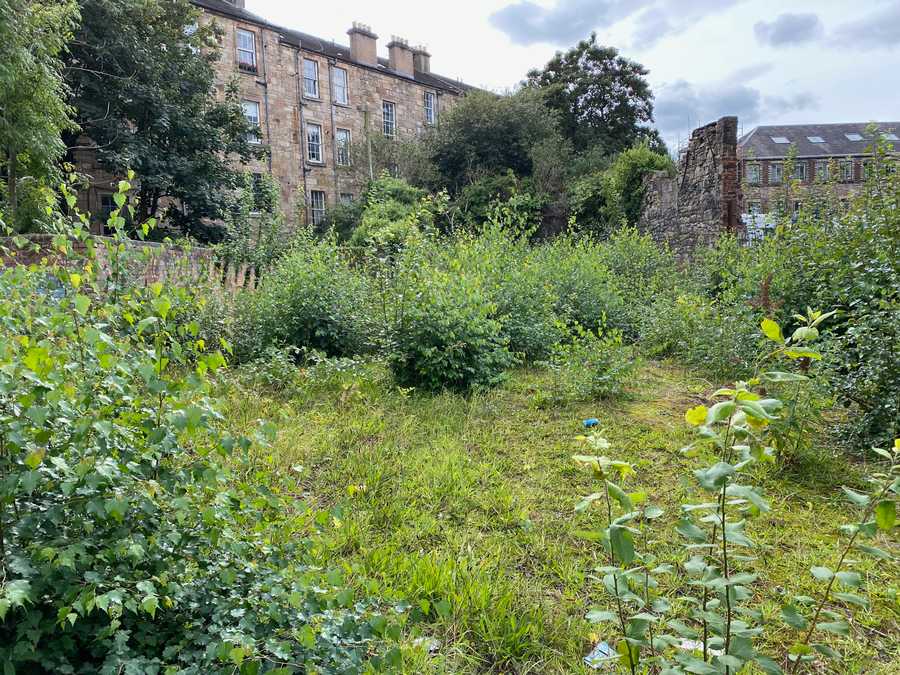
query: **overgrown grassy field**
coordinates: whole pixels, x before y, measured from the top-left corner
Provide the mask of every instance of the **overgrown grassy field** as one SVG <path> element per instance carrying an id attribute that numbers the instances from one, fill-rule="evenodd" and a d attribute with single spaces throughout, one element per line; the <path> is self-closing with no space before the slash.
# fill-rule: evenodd
<path id="1" fill-rule="evenodd" d="M 635 464 L 637 471 L 626 487 L 649 492 L 650 500 L 666 510 L 640 545 L 671 564 L 685 561 L 681 538 L 674 530 L 681 501 L 699 495 L 691 470 L 708 458 L 688 459 L 678 452 L 692 435 L 683 415 L 687 408 L 704 402 L 717 385 L 670 364 L 644 364 L 625 398 L 557 406 L 540 404 L 553 376 L 544 370 L 517 370 L 505 385 L 487 393 L 426 395 L 396 388 L 378 365 L 324 378 L 298 376 L 298 383 L 275 395 L 250 382 L 229 381 L 224 388 L 226 423 L 236 431 L 251 432 L 262 418 L 273 423 L 278 430 L 271 447 L 258 451 L 258 473 L 276 489 L 296 496 L 300 514 L 297 538 L 308 540 L 312 559 L 325 569 L 339 569 L 358 595 L 377 596 L 410 608 L 402 631 L 405 673 L 588 673 L 581 659 L 604 634 L 583 618 L 591 607 L 611 609 L 611 600 L 591 572 L 600 561 L 599 545 L 580 537 L 578 532 L 599 524 L 599 512 L 574 513 L 577 498 L 596 490 L 591 477 L 573 463 L 584 418 L 598 417 L 612 446 L 609 456 Z M 773 509 L 748 525 L 748 534 L 762 545 L 756 567 L 769 639 L 791 640 L 777 615 L 784 594 L 815 593 L 811 565 L 834 565 L 839 546 L 838 527 L 853 518 L 839 487 L 858 483 L 858 469 L 824 447 L 817 455 L 788 470 L 760 469 L 754 483 L 763 487 Z M 873 608 L 853 614 L 850 636 L 831 642 L 845 659 L 819 672 L 900 673 L 900 569 L 895 561 L 860 561 Z M 878 546 L 900 554 L 898 544 L 879 534 Z M 784 644 L 761 644 L 764 651 L 782 655 Z M 668 587 L 665 593 L 676 603 L 681 589 Z"/>

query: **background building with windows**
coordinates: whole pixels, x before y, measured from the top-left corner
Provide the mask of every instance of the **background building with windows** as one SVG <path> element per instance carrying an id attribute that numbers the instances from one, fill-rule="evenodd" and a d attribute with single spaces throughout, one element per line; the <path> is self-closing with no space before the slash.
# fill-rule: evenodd
<path id="1" fill-rule="evenodd" d="M 253 140 L 268 147 L 268 157 L 247 167 L 253 173 L 270 173 L 280 186 L 283 211 L 301 220 L 320 223 L 329 207 L 357 199 L 362 188 L 361 172 L 351 170 L 355 162 L 367 163 L 367 157 L 355 157 L 353 148 L 366 148 L 366 139 L 373 134 L 394 138 L 420 134 L 427 126 L 439 123 L 440 115 L 471 87 L 431 72 L 429 53 L 422 47 L 412 47 L 404 40 L 394 36 L 387 45 L 388 58 L 378 57 L 378 36 L 367 26 L 355 23 L 348 32 L 349 45 L 343 45 L 274 25 L 247 10 L 243 0 L 192 0 L 203 12 L 202 21 L 216 21 L 223 30 L 221 57 L 217 65 L 217 86 L 223 97 L 227 84 L 237 77 L 244 115 L 260 130 Z"/>
<path id="2" fill-rule="evenodd" d="M 758 126 L 737 141 L 740 177 L 743 188 L 742 212 L 750 216 L 757 216 L 767 214 L 779 208 L 799 209 L 799 201 L 789 204 L 783 204 L 786 183 L 792 181 L 799 186 L 802 200 L 803 187 L 832 181 L 840 199 L 848 199 L 859 190 L 865 179 L 866 164 L 874 141 L 870 123 Z M 874 123 L 877 132 L 899 149 L 900 122 Z M 785 175 L 789 167 L 792 175 Z M 834 180 L 830 180 L 832 171 Z"/>

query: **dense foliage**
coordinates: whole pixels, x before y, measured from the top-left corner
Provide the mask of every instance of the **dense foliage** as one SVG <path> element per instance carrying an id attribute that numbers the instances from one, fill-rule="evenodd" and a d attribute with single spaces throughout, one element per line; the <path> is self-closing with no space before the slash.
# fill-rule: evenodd
<path id="1" fill-rule="evenodd" d="M 646 126 L 653 121 L 653 96 L 645 77 L 649 73 L 643 66 L 620 55 L 615 48 L 597 44 L 596 33 L 565 52 L 558 52 L 543 68 L 529 71 L 527 85 L 542 92 L 550 108 L 560 113 L 562 134 L 575 146 L 582 149 L 598 147 L 609 157 L 643 140 L 650 140 L 655 151 L 665 153 L 665 147 L 657 133 Z"/>
<path id="2" fill-rule="evenodd" d="M 129 278 L 130 260 L 122 238 L 97 248 L 79 226 L 53 241 L 63 265 L 20 266 L 3 271 L 0 334 L 0 662 L 8 673 L 289 673 L 298 669 L 328 673 L 360 672 L 384 662 L 374 641 L 388 621 L 369 612 L 370 605 L 343 586 L 341 575 L 306 564 L 304 542 L 295 538 L 297 507 L 251 479 L 258 442 L 222 433 L 217 412 L 210 402 L 208 378 L 225 363 L 222 352 L 205 342 L 193 315 L 206 298 L 205 292 Z M 75 242 L 87 245 L 85 257 L 73 252 Z M 110 223 L 120 228 L 125 221 L 115 212 Z"/>
<path id="3" fill-rule="evenodd" d="M 66 89 L 62 74 L 62 56 L 78 18 L 77 6 L 73 1 L 13 0 L 0 0 L 0 171 L 5 177 L 5 194 L 0 195 L 0 205 L 5 205 L 7 225 L 16 231 L 36 229 L 46 217 L 45 209 L 55 203 L 51 187 L 58 176 L 57 163 L 66 150 L 61 137 L 62 132 L 73 128 L 72 111 L 65 103 Z"/>
<path id="4" fill-rule="evenodd" d="M 229 86 L 225 100 L 218 100 L 214 83 L 213 63 L 219 58 L 219 37 L 215 23 L 198 22 L 199 10 L 186 0 L 167 2 L 135 0 L 81 0 L 82 22 L 66 58 L 66 79 L 81 130 L 95 147 L 99 164 L 114 175 L 122 176 L 131 168 L 139 175 L 137 221 L 164 216 L 169 222 L 202 241 L 217 241 L 225 234 L 207 221 L 223 218 L 230 191 L 240 187 L 243 175 L 232 160 L 248 160 L 262 151 L 248 141 L 256 131 L 246 122 L 235 88 Z M 67 137 L 69 147 L 79 146 L 78 136 Z"/>

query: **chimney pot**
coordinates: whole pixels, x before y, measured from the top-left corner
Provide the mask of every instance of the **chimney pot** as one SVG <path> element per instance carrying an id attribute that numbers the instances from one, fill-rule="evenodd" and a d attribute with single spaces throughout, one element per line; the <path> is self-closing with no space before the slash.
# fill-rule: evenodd
<path id="1" fill-rule="evenodd" d="M 358 22 L 353 22 L 352 27 L 347 31 L 350 37 L 351 57 L 354 61 L 371 66 L 377 66 L 377 42 L 378 36 L 374 33 L 369 25 Z"/>
<path id="2" fill-rule="evenodd" d="M 424 45 L 419 45 L 413 48 L 413 52 L 414 70 L 423 73 L 431 73 L 430 60 L 431 54 L 429 53 Z"/>
<path id="3" fill-rule="evenodd" d="M 414 62 L 413 51 L 410 47 L 408 41 L 397 36 L 392 36 L 392 41 L 388 44 L 390 69 L 403 74 L 412 77 L 414 73 Z"/>

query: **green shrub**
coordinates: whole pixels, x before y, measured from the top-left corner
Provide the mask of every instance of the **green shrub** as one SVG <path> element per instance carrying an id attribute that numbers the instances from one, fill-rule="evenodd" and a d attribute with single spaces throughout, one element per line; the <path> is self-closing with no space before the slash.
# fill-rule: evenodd
<path id="1" fill-rule="evenodd" d="M 234 338 L 236 355 L 244 360 L 258 356 L 269 345 L 319 349 L 330 355 L 351 355 L 364 352 L 371 347 L 369 339 L 369 316 L 366 310 L 370 294 L 370 285 L 367 277 L 351 268 L 348 258 L 332 238 L 317 240 L 311 231 L 306 230 L 299 233 L 294 246 L 261 281 L 255 292 L 241 294 Z"/>
<path id="2" fill-rule="evenodd" d="M 454 272 L 431 268 L 420 270 L 408 295 L 401 315 L 393 331 L 389 365 L 398 383 L 403 386 L 414 386 L 429 390 L 451 389 L 466 390 L 478 386 L 494 386 L 502 380 L 505 370 L 515 362 L 508 348 L 508 340 L 502 333 L 502 324 L 496 318 L 496 306 L 475 279 L 458 270 Z"/>
<path id="3" fill-rule="evenodd" d="M 358 672 L 383 659 L 373 638 L 371 603 L 343 587 L 341 577 L 306 565 L 304 543 L 295 540 L 297 505 L 252 482 L 252 441 L 223 434 L 218 427 L 218 412 L 209 404 L 206 375 L 224 365 L 224 357 L 197 338 L 198 326 L 173 315 L 177 307 L 189 307 L 190 290 L 158 284 L 117 287 L 95 277 L 96 260 L 80 260 L 69 250 L 68 267 L 14 268 L 0 273 L 0 437 L 0 661 L 8 673 L 193 673 L 276 672 L 283 663 L 300 663 L 321 673 Z M 70 240 L 60 236 L 54 245 L 65 249 Z"/>
<path id="4" fill-rule="evenodd" d="M 622 335 L 620 331 L 594 332 L 577 325 L 573 329 L 569 340 L 554 346 L 549 361 L 549 366 L 554 374 L 554 399 L 565 401 L 586 401 L 621 396 L 637 365 L 633 348 L 623 345 Z"/>
<path id="5" fill-rule="evenodd" d="M 674 299 L 664 296 L 648 308 L 640 327 L 640 340 L 643 351 L 651 357 L 673 357 L 684 363 L 695 366 L 716 377 L 726 378 L 736 373 L 751 371 L 758 355 L 758 322 L 750 308 L 737 305 L 723 306 L 697 295 L 685 294 Z"/>
<path id="6" fill-rule="evenodd" d="M 613 328 L 623 328 L 626 323 L 624 311 L 625 299 L 619 295 L 614 277 L 600 256 L 599 247 L 588 239 L 577 239 L 564 235 L 536 250 L 536 261 L 540 268 L 539 273 L 550 286 L 555 299 L 555 312 L 568 325 L 597 326 L 603 323 Z"/>
<path id="7" fill-rule="evenodd" d="M 502 334 L 507 338 L 510 351 L 531 362 L 545 358 L 554 344 L 561 339 L 563 332 L 556 310 L 553 289 L 544 276 L 544 271 L 525 235 L 518 235 L 505 221 L 495 218 L 476 234 L 458 233 L 443 250 L 440 265 L 449 271 L 456 267 L 465 270 L 466 274 L 478 277 L 485 292 L 496 307 L 496 316 L 501 325 Z"/>

